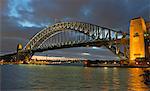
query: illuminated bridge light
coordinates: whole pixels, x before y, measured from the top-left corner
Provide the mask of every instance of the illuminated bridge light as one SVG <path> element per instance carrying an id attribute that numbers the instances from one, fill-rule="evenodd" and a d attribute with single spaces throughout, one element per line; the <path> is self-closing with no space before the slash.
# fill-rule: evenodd
<path id="1" fill-rule="evenodd" d="M 92 49 L 100 49 L 97 47 L 92 47 Z"/>
<path id="2" fill-rule="evenodd" d="M 83 55 L 91 55 L 88 53 L 80 53 Z"/>
<path id="3" fill-rule="evenodd" d="M 107 62 L 103 63 L 106 64 L 107 64 Z"/>
<path id="4" fill-rule="evenodd" d="M 138 62 L 134 63 L 137 64 L 138 64 Z"/>

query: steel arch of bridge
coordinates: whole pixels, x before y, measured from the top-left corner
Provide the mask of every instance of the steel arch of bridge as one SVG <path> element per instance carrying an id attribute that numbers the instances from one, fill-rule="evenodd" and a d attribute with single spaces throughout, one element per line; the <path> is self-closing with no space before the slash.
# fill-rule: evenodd
<path id="1" fill-rule="evenodd" d="M 105 40 L 109 41 L 115 39 L 117 39 L 119 33 L 120 34 L 121 34 L 122 37 L 122 33 L 108 28 L 98 26 L 98 25 L 91 24 L 87 23 L 79 22 L 60 22 L 62 23 L 57 23 L 51 26 L 49 26 L 46 28 L 45 28 L 39 32 L 34 36 L 32 38 L 27 44 L 24 48 L 26 51 L 29 46 L 31 49 L 31 50 L 35 48 L 39 48 L 37 47 L 50 36 L 56 33 L 57 32 L 64 31 L 68 30 L 66 31 L 72 30 L 77 31 L 81 33 L 86 34 L 86 35 L 91 37 L 95 40 Z"/>

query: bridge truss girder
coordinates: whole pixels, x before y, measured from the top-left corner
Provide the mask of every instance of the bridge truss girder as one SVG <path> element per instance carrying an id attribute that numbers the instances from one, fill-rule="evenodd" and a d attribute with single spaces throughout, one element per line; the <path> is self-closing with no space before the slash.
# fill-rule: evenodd
<path id="1" fill-rule="evenodd" d="M 39 48 L 39 47 L 43 41 L 47 39 L 50 36 L 56 33 L 57 32 L 64 31 L 68 30 L 66 31 L 72 30 L 85 34 L 90 37 L 94 39 L 92 40 L 105 40 L 110 41 L 114 39 L 117 39 L 119 35 L 117 34 L 121 34 L 121 36 L 123 35 L 119 32 L 115 31 L 111 29 L 106 28 L 91 24 L 87 23 L 79 22 L 61 22 L 63 23 L 58 23 L 48 27 L 42 30 L 35 35 L 27 44 L 24 49 L 26 50 L 29 45 L 32 51 L 32 49 L 35 49 Z"/>

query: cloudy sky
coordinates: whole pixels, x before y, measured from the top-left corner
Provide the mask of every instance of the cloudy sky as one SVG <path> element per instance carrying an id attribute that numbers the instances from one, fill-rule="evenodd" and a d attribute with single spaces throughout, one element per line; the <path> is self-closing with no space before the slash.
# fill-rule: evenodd
<path id="1" fill-rule="evenodd" d="M 0 48 L 0 52 L 8 52 L 16 50 L 16 45 L 21 42 L 24 46 L 35 33 L 39 31 L 46 26 L 54 24 L 57 21 L 79 21 L 86 22 L 99 25 L 102 26 L 115 29 L 119 29 L 123 31 L 128 31 L 130 18 L 131 19 L 140 16 L 142 16 L 146 21 L 150 21 L 150 0 L 0 0 L 0 42 L 1 46 Z"/>

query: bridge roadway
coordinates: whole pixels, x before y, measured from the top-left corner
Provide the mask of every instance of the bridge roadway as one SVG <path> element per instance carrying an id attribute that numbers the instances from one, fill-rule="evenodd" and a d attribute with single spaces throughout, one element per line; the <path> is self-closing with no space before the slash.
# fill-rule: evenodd
<path id="1" fill-rule="evenodd" d="M 53 50 L 66 48 L 77 47 L 86 47 L 95 46 L 99 47 L 103 45 L 110 49 L 111 51 L 115 52 L 115 47 L 111 46 L 111 48 L 108 46 L 111 41 L 112 44 L 115 43 L 116 40 L 109 41 L 103 40 L 96 40 L 94 41 L 86 42 L 75 44 L 76 43 L 72 43 L 68 45 L 69 44 L 65 45 L 62 45 L 58 46 L 60 45 L 56 45 L 46 48 L 42 49 L 38 48 L 40 49 L 28 50 L 22 50 L 20 51 L 19 54 L 24 55 L 31 53 L 33 56 L 35 52 L 41 52 L 49 50 Z M 7 59 L 11 59 L 18 54 L 17 52 L 12 53 L 3 55 L 0 56 L 0 60 L 5 59 L 3 60 Z M 119 54 L 122 55 L 124 54 L 120 51 Z M 121 40 L 118 39 L 119 40 L 117 40 L 119 44 Z"/>

